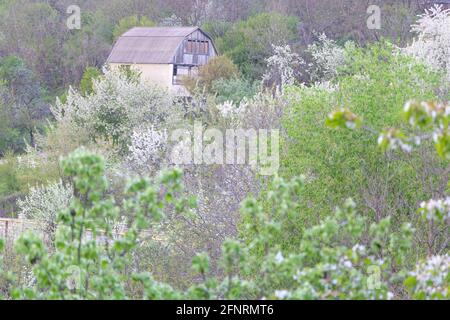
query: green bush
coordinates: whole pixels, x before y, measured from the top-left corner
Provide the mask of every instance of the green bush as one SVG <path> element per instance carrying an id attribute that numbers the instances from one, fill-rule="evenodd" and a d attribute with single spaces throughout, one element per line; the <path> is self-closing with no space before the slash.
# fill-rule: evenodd
<path id="1" fill-rule="evenodd" d="M 303 214 L 299 223 L 299 228 L 315 223 L 320 217 L 331 213 L 336 205 L 351 195 L 362 207 L 362 212 L 377 220 L 391 215 L 396 219 L 403 220 L 425 199 L 431 198 L 435 192 L 441 188 L 441 175 L 446 166 L 438 158 L 430 145 L 425 144 L 421 152 L 413 152 L 409 154 L 380 152 L 376 145 L 378 136 L 369 130 L 343 131 L 327 127 L 325 123 L 328 114 L 337 107 L 344 107 L 361 116 L 365 123 L 377 131 L 392 127 L 404 128 L 401 112 L 405 102 L 411 99 L 436 100 L 438 88 L 442 84 L 440 75 L 404 56 L 393 54 L 393 48 L 388 44 L 376 44 L 365 49 L 355 48 L 347 51 L 347 64 L 340 69 L 333 83 L 337 86 L 337 90 L 327 90 L 317 86 L 311 87 L 292 87 L 287 94 L 290 104 L 283 122 L 286 132 L 281 163 L 284 176 L 306 175 L 308 183 L 303 196 Z"/>
<path id="2" fill-rule="evenodd" d="M 94 80 L 101 76 L 101 72 L 96 68 L 94 67 L 87 67 L 80 82 L 80 90 L 83 95 L 88 95 L 92 93 L 94 91 L 93 86 L 93 80 Z"/>
<path id="3" fill-rule="evenodd" d="M 218 56 L 211 59 L 206 65 L 199 67 L 198 74 L 197 76 L 191 76 L 183 78 L 183 85 L 192 93 L 198 91 L 207 93 L 211 93 L 212 86 L 215 81 L 221 79 L 229 80 L 230 79 L 237 78 L 239 75 L 238 69 L 234 63 L 228 57 L 224 56 Z"/>
<path id="4" fill-rule="evenodd" d="M 231 79 L 221 79 L 217 80 L 212 83 L 212 91 L 216 96 L 216 102 L 220 104 L 227 101 L 231 101 L 238 104 L 245 98 L 250 98 L 254 96 L 258 91 L 259 87 L 258 82 L 252 82 L 248 80 L 244 79 L 233 78 Z"/>

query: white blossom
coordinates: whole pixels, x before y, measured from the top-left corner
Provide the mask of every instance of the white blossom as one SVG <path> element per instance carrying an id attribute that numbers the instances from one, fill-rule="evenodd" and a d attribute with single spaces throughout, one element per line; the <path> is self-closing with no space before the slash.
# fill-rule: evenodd
<path id="1" fill-rule="evenodd" d="M 450 197 L 446 197 L 445 199 L 440 199 L 436 200 L 432 199 L 427 202 L 422 202 L 420 206 L 420 210 L 428 220 L 433 221 L 443 221 L 450 220 Z"/>
<path id="2" fill-rule="evenodd" d="M 39 223 L 40 227 L 47 233 L 51 233 L 55 231 L 57 217 L 60 211 L 68 207 L 72 201 L 73 195 L 73 187 L 60 181 L 44 187 L 32 187 L 26 197 L 22 200 L 18 200 L 18 205 L 20 214 L 24 215 L 26 218 L 34 220 Z"/>
<path id="3" fill-rule="evenodd" d="M 445 10 L 440 6 L 437 5 L 426 11 L 425 14 L 421 15 L 417 23 L 412 26 L 412 30 L 417 36 L 411 45 L 403 49 L 404 53 L 414 56 L 422 60 L 435 69 L 446 72 L 450 81 L 450 9 Z"/>
<path id="4" fill-rule="evenodd" d="M 167 149 L 168 135 L 167 130 L 157 130 L 153 125 L 149 127 L 139 128 L 133 131 L 131 138 L 131 143 L 129 146 L 129 154 L 127 158 L 128 162 L 135 168 L 146 168 L 154 166 L 161 160 L 163 152 Z"/>
<path id="5" fill-rule="evenodd" d="M 275 291 L 275 296 L 279 299 L 288 299 L 291 295 L 289 291 L 285 290 L 279 290 Z"/>
<path id="6" fill-rule="evenodd" d="M 415 291 L 423 293 L 427 299 L 432 299 L 439 295 L 448 296 L 448 280 L 450 269 L 450 255 L 444 255 L 440 256 L 433 256 L 423 262 L 419 263 L 414 271 L 409 274 L 414 277 L 416 281 L 415 287 Z"/>
<path id="7" fill-rule="evenodd" d="M 94 93 L 86 97 L 70 88 L 65 104 L 58 101 L 52 108 L 52 112 L 58 122 L 68 121 L 88 131 L 92 138 L 99 139 L 101 133 L 104 139 L 121 140 L 116 142 L 126 143 L 135 129 L 145 125 L 159 125 L 163 122 L 175 125 L 181 117 L 180 106 L 174 102 L 174 98 L 165 90 L 144 81 L 132 81 L 124 74 L 116 70 L 106 70 L 105 75 L 94 81 Z"/>
<path id="8" fill-rule="evenodd" d="M 283 263 L 284 259 L 284 258 L 281 252 L 278 252 L 276 256 L 275 257 L 275 261 L 278 265 L 279 264 Z"/>
<path id="9" fill-rule="evenodd" d="M 351 42 L 347 42 L 344 47 L 337 45 L 336 42 L 328 38 L 324 33 L 319 36 L 318 42 L 313 44 L 308 47 L 308 52 L 312 55 L 313 63 L 309 65 L 309 71 L 313 81 L 325 82 L 330 80 L 337 75 L 338 69 L 341 66 L 345 63 L 345 53 L 347 49 L 355 45 Z"/>
<path id="10" fill-rule="evenodd" d="M 267 71 L 263 78 L 266 81 L 270 81 L 278 78 L 278 84 L 281 90 L 286 86 L 294 84 L 295 80 L 295 66 L 299 66 L 299 65 L 304 63 L 298 54 L 293 52 L 292 51 L 289 45 L 283 46 L 278 46 L 272 45 L 274 52 L 272 56 L 267 59 Z"/>

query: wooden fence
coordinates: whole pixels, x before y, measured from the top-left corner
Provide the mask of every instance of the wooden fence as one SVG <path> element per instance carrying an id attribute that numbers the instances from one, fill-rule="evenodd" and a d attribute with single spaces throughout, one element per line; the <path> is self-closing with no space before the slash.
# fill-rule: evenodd
<path id="1" fill-rule="evenodd" d="M 31 220 L 23 219 L 16 219 L 0 218 L 0 238 L 5 240 L 6 244 L 14 243 L 25 231 L 32 231 L 37 234 L 45 237 L 41 229 L 37 223 Z"/>

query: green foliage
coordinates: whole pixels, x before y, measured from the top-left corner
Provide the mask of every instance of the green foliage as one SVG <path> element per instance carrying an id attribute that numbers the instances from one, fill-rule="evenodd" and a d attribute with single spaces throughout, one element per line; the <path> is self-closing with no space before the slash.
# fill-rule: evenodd
<path id="1" fill-rule="evenodd" d="M 133 15 L 135 16 L 130 16 L 120 19 L 118 23 L 114 26 L 113 31 L 113 40 L 115 41 L 124 33 L 130 29 L 134 27 L 151 27 L 155 26 L 155 22 L 151 21 L 148 17 L 144 16 L 140 17 Z"/>
<path id="2" fill-rule="evenodd" d="M 63 126 L 69 124 L 69 130 L 80 130 L 88 135 L 92 141 L 102 140 L 112 142 L 119 152 L 124 152 L 128 149 L 128 145 L 132 134 L 138 127 L 153 124 L 161 125 L 163 122 L 170 126 L 177 125 L 176 119 L 179 115 L 177 107 L 174 103 L 173 98 L 166 90 L 148 84 L 139 80 L 139 74 L 131 67 L 129 70 L 107 71 L 104 76 L 94 80 L 93 93 L 85 96 L 73 90 L 69 91 L 66 102 L 62 103 L 58 100 L 52 111 L 59 124 Z"/>
<path id="3" fill-rule="evenodd" d="M 432 170 L 446 168 L 431 152 L 425 158 L 417 153 L 396 155 L 384 154 L 377 147 L 378 132 L 386 128 L 403 128 L 402 105 L 411 98 L 437 99 L 436 93 L 442 83 L 439 75 L 408 58 L 394 53 L 391 45 L 382 43 L 363 48 L 347 48 L 346 55 L 347 62 L 338 72 L 338 76 L 332 80 L 337 90 L 327 90 L 316 86 L 312 87 L 291 88 L 287 95 L 291 104 L 283 121 L 287 136 L 284 144 L 287 151 L 282 157 L 283 176 L 305 174 L 308 182 L 304 196 L 304 216 L 302 220 L 306 225 L 317 219 L 317 215 L 323 216 L 332 211 L 334 207 L 350 196 L 354 197 L 357 203 L 361 204 L 363 212 L 377 219 L 393 214 L 401 221 L 409 214 L 411 208 L 417 207 L 419 199 L 427 199 L 432 197 L 428 185 L 418 185 L 418 177 L 422 170 Z M 372 130 L 349 131 L 330 128 L 327 124 L 333 127 L 360 127 L 363 121 L 370 125 Z M 439 175 L 430 177 L 433 188 L 439 189 Z M 432 169 L 425 165 L 431 161 Z M 398 199 L 403 199 L 401 206 Z"/>
<path id="4" fill-rule="evenodd" d="M 3 100 L 0 96 L 0 156 L 4 156 L 7 150 L 19 151 L 23 148 L 24 144 L 23 140 L 20 134 L 20 130 L 14 126 L 13 115 L 11 111 L 11 107 L 2 101 Z"/>
<path id="5" fill-rule="evenodd" d="M 72 182 L 77 197 L 70 206 L 59 213 L 58 226 L 55 242 L 55 252 L 48 252 L 41 239 L 31 233 L 23 235 L 15 245 L 16 251 L 23 256 L 33 268 L 33 274 L 36 280 L 36 285 L 30 288 L 17 286 L 11 293 L 13 298 L 41 299 L 124 299 L 126 295 L 126 287 L 129 276 L 123 273 L 131 258 L 131 254 L 138 244 L 138 240 L 142 232 L 165 217 L 164 206 L 170 206 L 176 215 L 187 211 L 188 201 L 180 200 L 177 195 L 182 191 L 180 184 L 181 172 L 174 170 L 161 175 L 153 184 L 147 179 L 139 179 L 129 184 L 125 191 L 126 198 L 123 203 L 123 207 L 119 207 L 111 197 L 105 196 L 107 181 L 104 175 L 105 163 L 101 157 L 81 149 L 76 151 L 61 163 L 63 172 Z M 122 210 L 126 210 L 132 218 L 124 235 L 118 238 L 113 237 L 112 222 L 117 221 Z M 159 198 L 159 184 L 163 192 L 164 198 Z"/>
<path id="6" fill-rule="evenodd" d="M 228 56 L 237 64 L 243 75 L 252 79 L 261 79 L 265 70 L 266 59 L 270 57 L 273 53 L 272 45 L 280 45 L 291 44 L 297 40 L 297 32 L 298 18 L 291 16 L 287 17 L 277 13 L 262 13 L 251 17 L 245 21 L 238 22 L 221 38 L 217 39 L 217 44 L 219 52 Z"/>
<path id="7" fill-rule="evenodd" d="M 17 175 L 17 165 L 12 154 L 8 153 L 5 157 L 0 160 L 0 197 L 20 191 L 20 186 Z"/>
<path id="8" fill-rule="evenodd" d="M 206 65 L 199 67 L 198 76 L 186 77 L 182 80 L 184 85 L 190 92 L 201 91 L 199 92 L 211 93 L 214 81 L 222 79 L 227 80 L 237 78 L 239 74 L 238 69 L 234 63 L 226 56 L 217 56 L 208 61 Z"/>
<path id="9" fill-rule="evenodd" d="M 229 79 L 221 79 L 213 81 L 212 86 L 212 91 L 216 96 L 216 102 L 220 104 L 227 101 L 231 101 L 238 104 L 245 98 L 250 98 L 254 96 L 259 91 L 259 86 L 258 82 L 252 82 L 248 80 L 241 78 L 233 78 Z"/>
<path id="10" fill-rule="evenodd" d="M 208 21 L 202 25 L 202 30 L 209 34 L 214 40 L 215 40 L 221 37 L 222 37 L 229 31 L 233 24 L 231 22 L 225 21 Z"/>
<path id="11" fill-rule="evenodd" d="M 83 94 L 84 95 L 88 95 L 92 93 L 93 91 L 93 80 L 98 78 L 101 74 L 101 73 L 97 68 L 93 67 L 87 67 L 80 82 L 80 89 Z"/>
<path id="12" fill-rule="evenodd" d="M 19 131 L 21 140 L 25 139 L 34 147 L 35 141 L 36 128 L 42 125 L 42 121 L 49 113 L 48 105 L 43 101 L 44 92 L 39 82 L 32 71 L 28 68 L 23 60 L 15 56 L 7 56 L 0 59 L 0 99 L 2 100 L 0 114 L 3 119 L 1 121 L 11 121 L 4 132 L 7 134 L 6 141 L 19 142 L 14 138 Z M 5 149 L 20 150 L 23 146 L 23 141 L 19 146 L 11 145 L 6 142 Z M 4 148 L 0 153 L 5 153 Z"/>

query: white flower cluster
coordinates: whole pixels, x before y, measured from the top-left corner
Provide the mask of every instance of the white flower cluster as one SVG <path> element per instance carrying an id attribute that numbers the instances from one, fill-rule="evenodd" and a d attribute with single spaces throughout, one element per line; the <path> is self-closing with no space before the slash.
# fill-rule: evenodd
<path id="1" fill-rule="evenodd" d="M 238 104 L 236 104 L 231 101 L 226 101 L 223 103 L 216 106 L 219 111 L 221 116 L 225 118 L 231 118 L 238 117 L 243 114 L 246 110 L 248 105 L 248 103 L 245 99 Z"/>
<path id="2" fill-rule="evenodd" d="M 380 146 L 387 145 L 389 150 L 400 150 L 403 152 L 407 153 L 411 153 L 413 148 L 412 147 L 404 138 L 402 134 L 398 130 L 394 129 L 389 129 L 379 135 L 378 140 L 378 145 Z"/>
<path id="3" fill-rule="evenodd" d="M 446 71 L 449 79 L 450 79 L 450 10 L 443 10 L 442 6 L 434 6 L 432 9 L 426 10 L 425 14 L 421 15 L 417 23 L 412 26 L 412 30 L 417 36 L 417 37 L 410 46 L 406 47 L 403 51 L 408 54 L 421 59 L 436 70 L 441 70 Z"/>
<path id="4" fill-rule="evenodd" d="M 446 197 L 446 199 L 433 200 L 433 199 L 427 202 L 422 202 L 420 206 L 420 210 L 428 220 L 433 221 L 450 221 L 450 197 Z"/>
<path id="5" fill-rule="evenodd" d="M 422 110 L 430 117 L 431 117 L 433 121 L 436 121 L 439 116 L 443 116 L 448 117 L 450 116 L 450 102 L 446 103 L 440 103 L 430 102 L 424 101 L 419 103 L 418 101 L 410 100 L 405 104 L 404 109 L 404 113 L 409 113 L 415 109 L 419 105 Z M 409 123 L 414 126 L 417 125 L 415 117 L 408 118 Z"/>
<path id="6" fill-rule="evenodd" d="M 345 49 L 355 45 L 351 42 L 347 42 L 344 47 L 337 45 L 336 42 L 328 38 L 324 33 L 319 36 L 318 42 L 313 44 L 308 47 L 308 52 L 312 55 L 313 63 L 308 65 L 313 81 L 327 81 L 333 78 L 337 74 L 338 68 L 345 63 Z"/>
<path id="7" fill-rule="evenodd" d="M 94 81 L 94 93 L 86 97 L 70 88 L 65 104 L 58 101 L 51 111 L 58 122 L 69 121 L 83 128 L 96 138 L 101 133 L 109 138 L 127 141 L 135 128 L 145 125 L 157 124 L 167 120 L 167 117 L 175 117 L 180 115 L 174 108 L 178 107 L 174 102 L 174 98 L 167 92 L 159 87 L 153 86 L 143 81 L 132 81 L 122 72 L 115 70 L 105 70 L 105 75 Z M 171 119 L 170 123 L 174 123 L 177 119 Z"/>
<path id="8" fill-rule="evenodd" d="M 450 255 L 442 255 L 440 256 L 433 256 L 421 263 L 417 265 L 415 270 L 410 275 L 414 277 L 416 282 L 415 287 L 415 292 L 424 294 L 426 299 L 433 299 L 439 296 L 448 297 L 448 292 L 449 288 L 448 284 L 448 280 L 450 269 Z"/>
<path id="9" fill-rule="evenodd" d="M 325 91 L 329 93 L 333 93 L 337 91 L 338 91 L 339 87 L 337 84 L 334 84 L 329 81 L 320 81 L 322 82 L 318 82 L 314 83 L 314 87 L 317 89 Z"/>
<path id="10" fill-rule="evenodd" d="M 272 45 L 274 52 L 274 54 L 266 60 L 267 62 L 267 71 L 263 78 L 268 81 L 274 78 L 279 78 L 281 89 L 288 85 L 293 85 L 295 81 L 295 71 L 294 67 L 300 65 L 304 63 L 303 61 L 297 53 L 292 52 L 290 45 L 282 46 L 278 46 Z"/>
<path id="11" fill-rule="evenodd" d="M 44 187 L 32 187 L 29 192 L 29 194 L 22 200 L 18 200 L 19 213 L 29 219 L 36 220 L 44 231 L 49 232 L 53 232 L 56 225 L 56 220 L 59 212 L 69 206 L 73 198 L 73 187 L 60 181 Z"/>
<path id="12" fill-rule="evenodd" d="M 148 168 L 156 165 L 156 163 L 160 161 L 163 153 L 166 150 L 168 141 L 168 135 L 167 130 L 157 130 L 153 125 L 151 126 L 137 129 L 132 134 L 131 139 L 131 143 L 129 146 L 128 162 L 135 168 Z"/>

